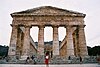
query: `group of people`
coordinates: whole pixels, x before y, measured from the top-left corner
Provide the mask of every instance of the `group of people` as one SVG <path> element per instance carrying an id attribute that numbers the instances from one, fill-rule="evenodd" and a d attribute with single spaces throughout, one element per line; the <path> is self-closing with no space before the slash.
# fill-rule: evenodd
<path id="1" fill-rule="evenodd" d="M 27 57 L 26 59 L 26 63 L 32 63 L 36 64 L 36 61 L 35 56 L 30 56 L 32 57 Z M 49 61 L 49 54 L 46 54 L 45 57 L 45 63 L 47 66 L 48 67 Z"/>
<path id="2" fill-rule="evenodd" d="M 83 60 L 81 56 L 79 58 L 80 64 L 81 64 Z M 69 55 L 68 60 L 71 60 L 71 56 L 70 57 Z"/>
<path id="3" fill-rule="evenodd" d="M 32 61 L 35 65 L 36 63 L 36 61 L 35 56 L 30 56 L 32 57 L 27 57 L 26 62 L 27 63 L 32 63 Z M 49 67 L 49 60 L 50 58 L 48 52 L 45 56 L 45 61 L 46 67 Z M 80 64 L 82 64 L 83 60 L 82 57 L 79 57 Z M 100 65 L 100 57 L 98 57 L 97 60 Z M 69 55 L 68 60 L 71 60 L 71 57 Z"/>
<path id="4" fill-rule="evenodd" d="M 34 56 L 30 56 L 32 57 L 27 57 L 26 62 L 27 63 L 32 63 L 36 64 L 36 61 Z"/>

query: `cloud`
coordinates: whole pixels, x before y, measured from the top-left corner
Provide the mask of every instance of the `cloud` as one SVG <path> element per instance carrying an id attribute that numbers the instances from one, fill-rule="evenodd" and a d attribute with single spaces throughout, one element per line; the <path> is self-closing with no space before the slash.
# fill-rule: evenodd
<path id="1" fill-rule="evenodd" d="M 100 25 L 99 27 L 100 23 L 99 24 L 100 19 L 99 21 L 100 13 L 99 14 L 100 10 L 100 7 L 99 9 L 100 4 L 100 0 L 9 0 L 11 1 L 7 0 L 1 0 L 0 3 L 0 10 L 1 8 L 0 13 L 0 44 L 6 44 L 8 45 L 10 41 L 11 28 L 10 24 L 12 23 L 12 19 L 10 15 L 10 13 L 17 12 L 15 11 L 20 11 L 28 9 L 37 7 L 47 5 L 53 6 L 65 9 L 76 11 L 84 13 L 86 13 L 87 17 L 86 15 L 85 22 L 86 26 L 85 29 L 87 41 L 87 43 L 90 43 L 89 39 L 96 37 L 100 32 L 99 33 Z M 95 46 L 96 41 L 99 40 L 100 40 L 98 37 L 95 42 L 95 40 L 91 43 L 94 43 Z"/>

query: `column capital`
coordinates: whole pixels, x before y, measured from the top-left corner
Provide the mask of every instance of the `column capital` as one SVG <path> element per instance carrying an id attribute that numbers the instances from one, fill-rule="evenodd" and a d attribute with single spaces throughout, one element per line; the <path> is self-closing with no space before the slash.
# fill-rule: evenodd
<path id="1" fill-rule="evenodd" d="M 83 27 L 83 30 L 86 25 L 80 25 L 78 26 L 81 30 Z"/>
<path id="2" fill-rule="evenodd" d="M 74 26 L 72 25 L 66 25 L 63 27 L 68 28 L 72 28 Z"/>
<path id="3" fill-rule="evenodd" d="M 32 26 L 30 25 L 24 25 L 25 28 L 32 28 Z"/>
<path id="4" fill-rule="evenodd" d="M 45 26 L 43 25 L 39 25 L 38 28 L 45 28 Z"/>
<path id="5" fill-rule="evenodd" d="M 13 27 L 16 27 L 17 29 L 18 25 L 9 24 Z"/>
<path id="6" fill-rule="evenodd" d="M 57 28 L 60 26 L 56 25 L 53 25 L 52 28 L 58 27 Z"/>

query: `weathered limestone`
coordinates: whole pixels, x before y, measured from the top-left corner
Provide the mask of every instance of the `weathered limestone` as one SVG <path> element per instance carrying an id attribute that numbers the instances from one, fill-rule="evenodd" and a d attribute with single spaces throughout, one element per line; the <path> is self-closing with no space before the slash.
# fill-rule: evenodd
<path id="1" fill-rule="evenodd" d="M 23 49 L 21 58 L 24 59 L 25 59 L 30 56 L 30 40 L 29 42 L 30 38 L 30 26 L 25 26 L 24 39 L 23 48 L 21 49 Z"/>
<path id="2" fill-rule="evenodd" d="M 79 49 L 78 36 L 78 31 L 77 28 L 73 34 L 74 47 L 74 53 L 76 57 L 79 56 Z"/>
<path id="3" fill-rule="evenodd" d="M 20 28 L 18 28 L 18 34 L 17 39 L 16 52 L 16 58 L 19 59 L 20 59 L 22 50 L 21 51 L 22 43 L 21 45 L 22 41 L 22 30 L 21 32 Z"/>
<path id="4" fill-rule="evenodd" d="M 16 57 L 16 50 L 17 40 L 17 36 L 18 26 L 14 25 L 12 25 L 12 32 L 10 41 L 10 45 L 8 54 L 11 59 L 15 59 Z"/>
<path id="5" fill-rule="evenodd" d="M 38 54 L 40 55 L 44 55 L 44 26 L 39 26 L 39 30 L 38 37 Z"/>
<path id="6" fill-rule="evenodd" d="M 80 52 L 80 56 L 87 56 L 88 54 L 86 43 L 84 30 L 84 25 L 80 26 L 79 27 L 79 44 Z"/>
<path id="7" fill-rule="evenodd" d="M 73 39 L 72 32 L 73 34 L 72 30 L 72 27 L 70 26 L 68 26 L 66 30 L 67 40 L 67 44 L 66 42 L 67 46 L 67 56 L 74 56 L 74 50 Z"/>
<path id="8" fill-rule="evenodd" d="M 17 54 L 22 59 L 26 59 L 26 58 L 31 56 L 36 53 L 37 53 L 37 55 L 44 57 L 46 50 L 45 52 L 44 45 L 44 30 L 45 26 L 51 26 L 53 29 L 53 42 L 51 50 L 49 53 L 52 52 L 54 53 L 50 53 L 54 56 L 61 56 L 65 57 L 74 56 L 84 56 L 88 55 L 86 44 L 84 29 L 84 20 L 85 14 L 68 10 L 58 8 L 49 6 L 45 6 L 41 7 L 24 11 L 12 13 L 11 15 L 13 19 L 12 27 L 12 31 L 10 43 L 9 52 L 8 54 L 11 58 L 12 56 L 16 58 Z M 39 30 L 38 35 L 38 45 L 35 45 L 35 44 L 32 39 L 30 35 L 30 27 L 32 27 L 33 26 L 38 26 Z M 66 35 L 61 44 L 59 44 L 59 38 L 58 27 L 66 27 Z M 33 50 L 33 54 L 32 52 Z M 20 49 L 22 50 L 19 50 Z"/>
<path id="9" fill-rule="evenodd" d="M 59 55 L 59 40 L 58 31 L 58 27 L 57 26 L 53 26 L 53 55 Z"/>

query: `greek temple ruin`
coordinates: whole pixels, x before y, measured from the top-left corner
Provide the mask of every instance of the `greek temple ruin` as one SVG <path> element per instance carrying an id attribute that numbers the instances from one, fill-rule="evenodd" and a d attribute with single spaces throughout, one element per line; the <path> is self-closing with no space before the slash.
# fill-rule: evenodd
<path id="1" fill-rule="evenodd" d="M 24 11 L 12 13 L 11 16 L 13 18 L 11 26 L 12 26 L 12 30 L 10 42 L 8 55 L 10 58 L 25 59 L 28 57 L 32 56 L 34 54 L 45 56 L 45 52 L 43 51 L 47 50 L 51 52 L 52 52 L 52 57 L 54 56 L 67 57 L 71 56 L 75 57 L 79 56 L 83 57 L 88 55 L 88 53 L 86 43 L 85 33 L 84 28 L 85 26 L 84 19 L 86 15 L 85 14 L 73 11 L 50 6 L 41 6 L 43 7 L 32 8 L 34 9 L 29 9 Z M 46 49 L 44 43 L 44 28 L 48 26 L 53 28 L 53 39 L 52 46 L 50 46 L 50 49 Z M 36 44 L 32 38 L 30 34 L 30 29 L 35 26 L 37 26 L 39 28 L 38 33 L 38 44 L 36 47 Z M 64 39 L 59 44 L 59 39 L 58 28 L 60 27 L 65 27 L 66 31 L 66 35 Z"/>

